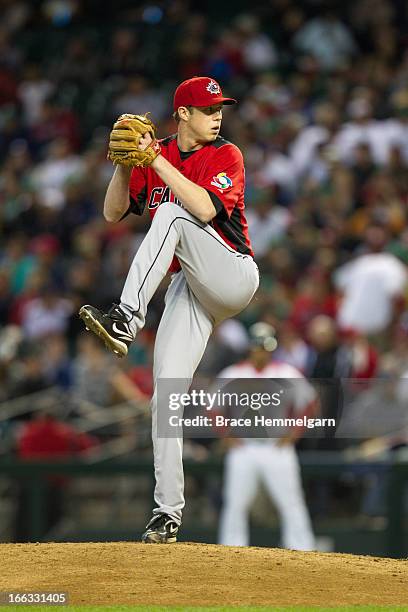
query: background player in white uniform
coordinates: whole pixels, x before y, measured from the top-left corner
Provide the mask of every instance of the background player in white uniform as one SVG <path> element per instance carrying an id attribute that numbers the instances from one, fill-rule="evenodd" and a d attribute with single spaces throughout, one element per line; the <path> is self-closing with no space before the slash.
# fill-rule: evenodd
<path id="1" fill-rule="evenodd" d="M 105 197 L 104 216 L 109 221 L 119 221 L 130 212 L 141 214 L 146 204 L 153 219 L 152 224 L 132 262 L 119 304 L 114 304 L 107 314 L 90 305 L 81 307 L 80 315 L 88 328 L 100 337 L 111 351 L 123 356 L 127 354 L 128 347 L 144 324 L 148 304 L 169 269 L 174 273 L 165 298 L 165 308 L 157 333 L 154 354 L 154 392 L 152 400 L 152 435 L 156 484 L 154 496 L 156 505 L 142 540 L 149 543 L 174 543 L 176 539 L 184 505 L 184 480 L 182 458 L 183 441 L 181 437 L 163 438 L 157 436 L 158 402 L 157 384 L 159 379 L 177 379 L 179 393 L 187 392 L 215 325 L 239 312 L 248 305 L 259 285 L 259 276 L 249 241 L 244 210 L 244 170 L 242 154 L 236 146 L 219 137 L 223 104 L 236 103 L 233 99 L 225 98 L 218 83 L 207 77 L 196 77 L 181 83 L 175 92 L 173 106 L 178 122 L 178 133 L 160 141 L 153 141 L 148 134 L 139 144 L 143 151 L 154 143 L 159 153 L 148 167 L 131 169 L 118 164 Z"/>
<path id="2" fill-rule="evenodd" d="M 219 535 L 219 542 L 224 545 L 243 546 L 249 545 L 249 512 L 260 482 L 264 484 L 279 513 L 281 524 L 281 539 L 283 547 L 300 550 L 314 550 L 315 540 L 302 488 L 299 463 L 294 445 L 301 433 L 293 429 L 286 437 L 270 439 L 233 439 L 235 444 L 226 454 L 223 495 L 224 503 L 221 515 Z M 249 358 L 245 361 L 226 368 L 217 377 L 225 379 L 254 378 L 281 379 L 285 378 L 300 379 L 293 385 L 295 417 L 316 411 L 316 393 L 300 372 L 291 365 L 271 360 L 271 352 L 277 346 L 273 327 L 261 321 L 250 328 L 251 346 Z"/>

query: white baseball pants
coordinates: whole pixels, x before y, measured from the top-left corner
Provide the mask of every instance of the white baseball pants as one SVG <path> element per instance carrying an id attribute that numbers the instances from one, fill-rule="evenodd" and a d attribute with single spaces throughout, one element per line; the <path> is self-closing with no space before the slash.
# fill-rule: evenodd
<path id="1" fill-rule="evenodd" d="M 259 285 L 258 268 L 250 256 L 239 254 L 226 244 L 211 226 L 201 222 L 184 209 L 172 203 L 164 203 L 158 209 L 153 219 L 152 224 L 131 265 L 121 298 L 121 305 L 134 311 L 134 332 L 143 327 L 148 304 L 166 273 L 175 254 L 179 259 L 182 270 L 173 276 L 165 298 L 165 309 L 157 333 L 154 354 L 154 394 L 152 400 L 152 433 L 156 484 L 154 496 L 156 505 L 154 513 L 166 513 L 180 524 L 184 502 L 184 480 L 182 460 L 183 438 L 157 438 L 157 415 L 161 407 L 157 405 L 157 381 L 161 378 L 183 379 L 184 387 L 179 389 L 180 393 L 187 392 L 205 350 L 208 339 L 215 325 L 241 311 L 248 305 Z"/>
<path id="2" fill-rule="evenodd" d="M 268 442 L 246 442 L 232 449 L 227 453 L 224 478 L 224 503 L 221 515 L 219 535 L 219 542 L 224 545 L 241 546 L 249 546 L 249 512 L 260 482 L 263 482 L 278 511 L 281 522 L 281 541 L 285 548 L 297 550 L 315 550 L 315 541 L 308 512 L 306 506 L 301 481 L 299 464 L 295 449 L 292 445 L 278 447 L 272 440 Z"/>

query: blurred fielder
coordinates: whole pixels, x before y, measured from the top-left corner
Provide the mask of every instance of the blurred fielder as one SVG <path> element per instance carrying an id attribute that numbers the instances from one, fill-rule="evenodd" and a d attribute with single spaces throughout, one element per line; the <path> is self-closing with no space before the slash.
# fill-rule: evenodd
<path id="1" fill-rule="evenodd" d="M 282 545 L 286 548 L 300 550 L 315 550 L 315 541 L 310 520 L 303 493 L 299 465 L 294 444 L 301 435 L 301 430 L 293 429 L 287 436 L 279 438 L 234 438 L 235 445 L 226 453 L 224 483 L 224 503 L 221 515 L 219 537 L 219 542 L 224 545 L 241 546 L 249 546 L 249 512 L 260 482 L 264 484 L 279 513 L 281 524 L 281 535 Z M 298 370 L 290 365 L 276 361 L 271 361 L 271 353 L 277 346 L 274 327 L 260 321 L 250 328 L 251 346 L 249 358 L 245 361 L 226 368 L 218 375 L 218 379 L 262 378 L 267 379 L 297 379 L 291 387 L 293 394 L 293 404 L 292 409 L 296 417 L 315 413 L 317 400 L 315 391 Z"/>

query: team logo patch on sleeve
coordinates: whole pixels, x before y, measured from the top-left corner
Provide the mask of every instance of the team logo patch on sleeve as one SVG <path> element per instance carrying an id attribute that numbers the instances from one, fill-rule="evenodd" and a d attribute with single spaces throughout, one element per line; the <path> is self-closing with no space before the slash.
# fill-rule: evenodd
<path id="1" fill-rule="evenodd" d="M 224 190 L 228 189 L 233 186 L 231 185 L 233 184 L 231 179 L 229 178 L 225 172 L 222 172 L 213 177 L 211 184 L 219 189 Z"/>

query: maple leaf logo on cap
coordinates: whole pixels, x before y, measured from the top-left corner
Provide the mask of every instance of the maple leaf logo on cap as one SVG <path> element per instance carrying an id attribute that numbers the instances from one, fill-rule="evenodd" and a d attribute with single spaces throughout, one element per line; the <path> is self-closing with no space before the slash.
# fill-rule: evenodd
<path id="1" fill-rule="evenodd" d="M 206 88 L 206 90 L 210 92 L 212 94 L 220 94 L 221 92 L 219 85 L 213 80 L 211 80 L 208 84 Z"/>

